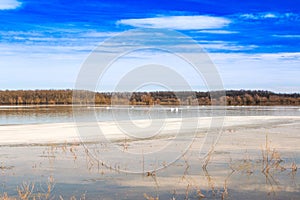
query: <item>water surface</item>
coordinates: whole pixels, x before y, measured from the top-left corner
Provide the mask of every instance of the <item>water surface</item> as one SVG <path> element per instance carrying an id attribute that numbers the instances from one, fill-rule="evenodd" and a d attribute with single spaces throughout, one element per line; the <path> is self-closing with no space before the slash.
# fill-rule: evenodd
<path id="1" fill-rule="evenodd" d="M 6 192 L 8 196 L 15 197 L 19 195 L 18 190 L 27 187 L 31 188 L 31 198 L 35 197 L 55 199 L 70 199 L 73 195 L 78 199 L 85 197 L 89 199 L 149 199 L 156 197 L 160 199 L 198 199 L 205 196 L 205 199 L 297 199 L 300 195 L 300 173 L 292 169 L 292 165 L 300 166 L 300 138 L 299 134 L 300 124 L 299 119 L 295 118 L 276 123 L 266 121 L 264 126 L 249 126 L 226 128 L 205 168 L 205 160 L 198 158 L 199 148 L 194 146 L 181 158 L 164 169 L 155 172 L 147 171 L 140 173 L 129 173 L 118 170 L 118 162 L 109 165 L 95 155 L 96 150 L 92 152 L 93 147 L 83 146 L 79 143 L 69 144 L 60 144 L 5 146 L 0 146 L 0 196 Z M 88 119 L 94 112 L 98 121 L 125 120 L 134 119 L 196 117 L 217 116 L 224 113 L 224 108 L 220 107 L 189 107 L 163 107 L 159 108 L 137 107 L 79 107 L 82 119 Z M 69 122 L 73 121 L 72 106 L 30 106 L 28 107 L 0 107 L 0 125 L 39 124 Z M 235 116 L 300 116 L 299 107 L 226 107 L 226 115 Z M 146 139 L 141 141 L 119 141 L 115 143 L 124 151 L 132 151 L 138 146 L 146 146 L 150 144 Z M 152 144 L 158 144 L 168 141 L 168 137 L 150 142 Z M 149 161 L 141 159 L 140 169 Z M 109 156 L 120 160 L 125 159 L 115 154 Z M 262 152 L 267 152 L 268 158 L 266 163 Z M 267 162 L 269 169 L 268 173 L 263 172 Z M 128 168 L 132 167 L 131 160 L 127 160 Z M 161 160 L 167 159 L 161 156 Z"/>

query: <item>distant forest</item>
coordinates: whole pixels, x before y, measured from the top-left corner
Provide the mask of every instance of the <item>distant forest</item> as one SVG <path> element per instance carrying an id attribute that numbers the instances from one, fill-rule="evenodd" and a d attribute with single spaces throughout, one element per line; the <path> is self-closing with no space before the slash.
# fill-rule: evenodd
<path id="1" fill-rule="evenodd" d="M 84 91 L 76 91 L 77 97 L 73 99 L 73 90 L 14 90 L 12 91 L 6 90 L 4 91 L 0 91 L 0 105 L 43 105 L 41 104 L 49 105 L 54 104 L 52 105 L 81 104 L 85 104 L 85 103 L 101 105 L 109 105 L 113 104 L 122 105 L 198 105 L 224 105 L 224 101 L 228 105 L 238 106 L 239 105 L 258 105 L 262 106 L 283 105 L 287 105 L 300 106 L 300 93 L 288 94 L 274 93 L 274 92 L 258 90 L 230 90 L 226 91 L 226 96 L 221 96 L 216 99 L 212 99 L 209 92 L 168 92 L 164 91 L 148 92 L 139 92 L 131 93 L 127 92 L 113 93 L 107 92 L 99 93 Z"/>

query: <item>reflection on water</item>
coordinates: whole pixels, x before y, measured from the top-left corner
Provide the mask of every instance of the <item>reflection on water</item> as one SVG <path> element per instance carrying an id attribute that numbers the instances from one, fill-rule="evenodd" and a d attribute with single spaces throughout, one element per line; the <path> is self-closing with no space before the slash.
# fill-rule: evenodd
<path id="1" fill-rule="evenodd" d="M 164 106 L 154 107 L 108 107 L 75 107 L 75 109 L 80 110 L 80 114 L 83 119 L 89 119 L 94 113 L 98 121 L 109 121 L 117 119 L 119 120 L 134 119 L 146 119 L 153 118 L 151 119 L 168 118 L 195 117 L 224 116 L 224 107 L 218 107 L 203 106 L 197 107 L 193 106 L 187 107 L 168 107 Z M 24 124 L 47 123 L 73 122 L 73 110 L 72 106 L 26 106 L 20 107 L 0 106 L 0 125 L 11 124 Z M 247 107 L 226 107 L 225 110 L 227 116 L 300 116 L 300 107 L 286 107 L 282 106 L 270 107 L 264 107 L 251 106 Z"/>

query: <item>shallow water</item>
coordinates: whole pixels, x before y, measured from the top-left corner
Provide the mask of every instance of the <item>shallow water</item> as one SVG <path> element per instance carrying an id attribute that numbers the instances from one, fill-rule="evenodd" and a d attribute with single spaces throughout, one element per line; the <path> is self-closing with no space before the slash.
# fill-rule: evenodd
<path id="1" fill-rule="evenodd" d="M 86 199 L 146 199 L 145 195 L 162 199 L 186 199 L 199 199 L 202 195 L 209 199 L 297 199 L 300 194 L 300 189 L 299 185 L 300 179 L 299 173 L 293 172 L 290 168 L 293 161 L 300 165 L 299 155 L 300 149 L 293 151 L 286 150 L 282 147 L 278 148 L 284 161 L 282 164 L 286 169 L 282 171 L 274 167 L 267 176 L 262 171 L 261 148 L 254 149 L 249 143 L 248 148 L 238 149 L 244 142 L 236 141 L 232 148 L 227 147 L 228 141 L 225 137 L 216 149 L 206 169 L 202 168 L 203 161 L 197 158 L 197 150 L 195 149 L 167 167 L 152 174 L 147 172 L 140 174 L 125 173 L 117 170 L 116 166 L 105 166 L 101 161 L 96 159 L 81 145 L 60 145 L 38 146 L 0 147 L 1 168 L 0 183 L 2 192 L 7 192 L 9 196 L 18 196 L 17 188 L 25 184 L 35 184 L 31 195 L 34 196 L 40 193 L 45 194 L 49 185 L 51 189 L 49 193 L 51 199 L 58 199 L 60 195 L 65 199 L 69 199 L 74 195 L 78 200 L 82 195 L 86 195 Z M 130 143 L 128 149 L 136 144 Z M 259 139 L 263 140 L 263 133 Z M 127 165 L 130 169 L 130 160 Z"/>
<path id="2" fill-rule="evenodd" d="M 89 199 L 149 199 L 157 197 L 161 199 L 198 199 L 205 196 L 205 199 L 298 199 L 300 195 L 300 173 L 292 169 L 292 165 L 300 166 L 300 138 L 299 134 L 300 122 L 298 118 L 291 118 L 280 121 L 265 121 L 263 125 L 251 125 L 236 127 L 226 127 L 217 145 L 209 158 L 204 160 L 199 157 L 199 144 L 195 142 L 184 155 L 174 162 L 166 164 L 166 168 L 152 172 L 145 170 L 146 166 L 155 165 L 155 161 L 147 160 L 145 155 L 138 151 L 137 158 L 139 162 L 135 162 L 115 153 L 107 153 L 104 160 L 102 153 L 110 150 L 107 146 L 96 146 L 92 144 L 82 145 L 78 143 L 71 144 L 21 145 L 0 146 L 0 196 L 6 193 L 11 197 L 17 197 L 27 185 L 30 190 L 30 198 L 53 199 L 70 199 L 73 195 L 78 199 L 85 197 Z M 60 107 L 51 107 L 1 108 L 1 125 L 22 124 L 67 122 L 72 121 L 72 107 L 58 106 Z M 299 107 L 230 107 L 226 109 L 227 115 L 234 116 L 264 115 L 273 116 L 299 116 Z M 135 119 L 148 118 L 149 109 L 144 107 L 130 108 L 108 108 L 95 108 L 98 121 L 113 120 L 113 114 L 118 114 L 118 119 L 125 119 L 129 116 Z M 182 116 L 181 112 L 186 112 L 184 116 L 212 116 L 211 108 L 207 107 L 178 108 L 178 112 L 168 106 L 150 113 L 153 118 L 161 118 L 166 116 L 170 118 L 177 118 Z M 153 140 L 129 141 L 118 141 L 113 143 L 125 152 L 136 152 L 141 146 L 145 149 L 167 142 L 169 138 L 162 138 Z M 164 161 L 175 152 L 176 148 L 180 148 L 180 143 L 178 143 L 161 156 L 159 161 Z M 89 116 L 91 108 L 84 108 L 82 114 L 83 119 Z M 140 168 L 143 173 L 131 173 L 133 168 Z M 268 154 L 268 162 L 264 161 L 263 152 Z M 269 167 L 268 173 L 262 170 L 267 166 Z M 204 134 L 198 134 L 199 140 L 203 138 Z M 181 144 L 185 145 L 184 138 Z M 141 166 L 132 166 L 137 163 Z"/>

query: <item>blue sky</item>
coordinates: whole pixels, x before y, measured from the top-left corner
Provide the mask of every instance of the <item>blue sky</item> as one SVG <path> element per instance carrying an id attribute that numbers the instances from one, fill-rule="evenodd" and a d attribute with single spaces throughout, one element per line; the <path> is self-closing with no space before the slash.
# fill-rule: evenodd
<path id="1" fill-rule="evenodd" d="M 46 1 L 36 0 L 0 0 L 0 89 L 42 89 L 73 88 L 77 75 L 82 64 L 92 50 L 104 40 L 123 31 L 135 28 L 163 28 L 174 29 L 189 36 L 198 42 L 209 55 L 219 71 L 226 89 L 266 89 L 281 92 L 300 92 L 300 0 L 275 1 L 271 0 L 262 1 L 254 0 L 250 1 L 226 0 L 213 1 L 209 0 L 184 0 L 162 1 L 155 0 L 133 1 L 119 0 L 115 1 L 91 0 L 50 0 Z"/>

